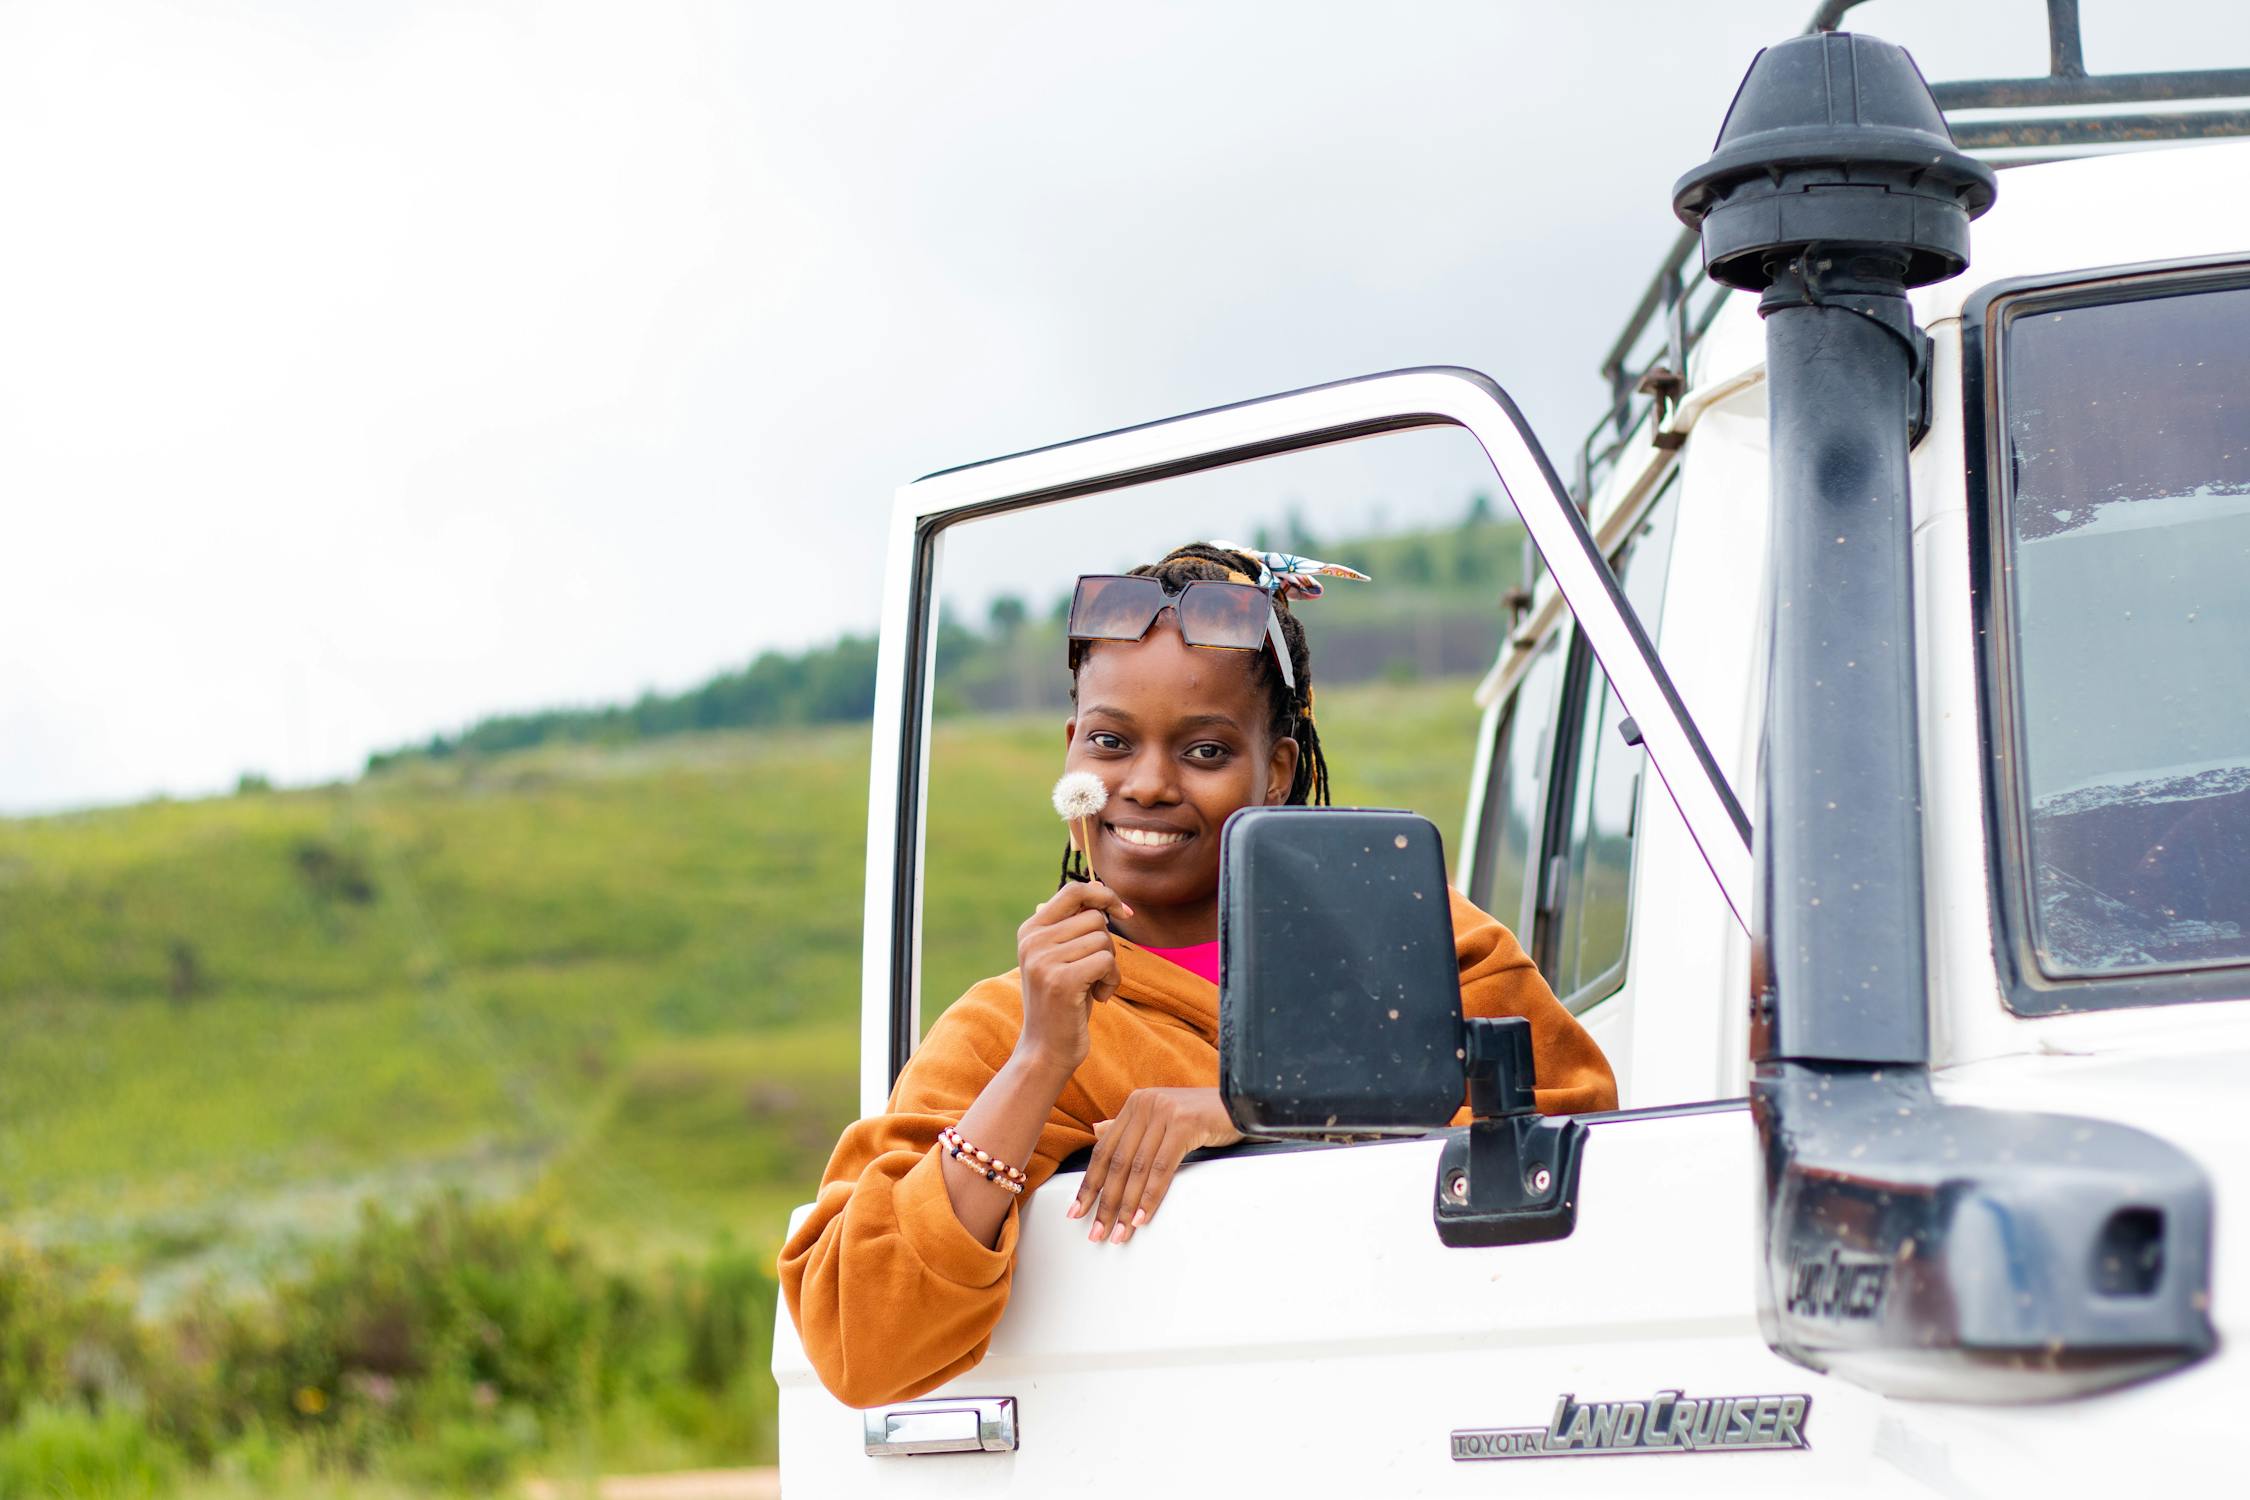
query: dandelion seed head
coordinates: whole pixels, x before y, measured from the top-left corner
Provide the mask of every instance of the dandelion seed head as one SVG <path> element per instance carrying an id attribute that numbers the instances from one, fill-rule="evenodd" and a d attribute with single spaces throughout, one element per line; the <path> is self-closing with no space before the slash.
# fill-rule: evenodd
<path id="1" fill-rule="evenodd" d="M 1058 816 L 1067 821 L 1095 815 L 1106 805 L 1108 794 L 1106 786 L 1096 774 L 1085 771 L 1075 771 L 1064 774 L 1056 783 L 1053 792 L 1053 804 Z"/>

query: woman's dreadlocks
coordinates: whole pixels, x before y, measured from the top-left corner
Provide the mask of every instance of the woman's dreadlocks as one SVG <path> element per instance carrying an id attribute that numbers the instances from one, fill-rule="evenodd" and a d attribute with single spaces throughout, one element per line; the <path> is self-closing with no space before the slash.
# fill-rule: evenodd
<path id="1" fill-rule="evenodd" d="M 1285 684 L 1273 653 L 1263 646 L 1255 653 L 1254 675 L 1271 708 L 1269 730 L 1272 736 L 1297 740 L 1300 751 L 1286 803 L 1290 805 L 1329 805 L 1329 774 L 1313 715 L 1313 686 L 1309 646 L 1302 623 L 1292 613 L 1285 598 L 1276 593 L 1272 602 L 1295 679 L 1294 690 Z M 1156 577 L 1172 595 L 1195 581 L 1253 582 L 1261 571 L 1258 559 L 1202 542 L 1176 548 L 1158 563 L 1130 569 L 1131 575 Z M 1067 840 L 1061 870 L 1063 883 L 1088 879 L 1082 855 Z M 1076 676 L 1090 642 L 1069 643 L 1072 702 L 1076 702 Z"/>

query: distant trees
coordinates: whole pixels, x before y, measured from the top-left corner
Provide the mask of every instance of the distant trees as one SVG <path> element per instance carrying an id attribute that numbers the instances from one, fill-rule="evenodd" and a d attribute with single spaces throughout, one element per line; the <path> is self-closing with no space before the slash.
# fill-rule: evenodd
<path id="1" fill-rule="evenodd" d="M 1001 595 L 993 600 L 989 606 L 987 619 L 989 633 L 997 639 L 1005 641 L 1013 638 L 1029 617 L 1027 607 L 1022 599 L 1013 595 Z"/>
<path id="2" fill-rule="evenodd" d="M 1518 574 L 1522 533 L 1484 494 L 1477 494 L 1458 523 L 1433 529 L 1324 544 L 1314 536 L 1296 504 L 1285 512 L 1281 542 L 1289 550 L 1362 567 L 1376 580 L 1365 594 L 1348 585 L 1322 606 L 1321 651 L 1324 681 L 1346 681 L 1382 673 L 1406 647 L 1413 670 L 1469 670 L 1456 661 L 1439 662 L 1428 648 L 1437 635 L 1476 636 L 1456 643 L 1465 657 L 1486 651 L 1480 631 L 1499 628 L 1494 590 Z M 369 773 L 410 760 L 498 754 L 548 743 L 610 744 L 710 730 L 811 725 L 866 720 L 873 708 L 877 642 L 870 636 L 848 635 L 830 644 L 792 653 L 769 651 L 681 693 L 645 692 L 629 703 L 592 707 L 564 707 L 489 716 L 460 731 L 368 757 Z M 936 711 L 1009 711 L 1057 706 L 1065 701 L 1063 634 L 1068 595 L 1042 608 L 1017 595 L 1003 594 L 984 607 L 981 630 L 950 608 L 941 610 L 933 644 Z M 246 772 L 239 790 L 262 790 L 263 778 Z M 1254 532 L 1257 546 L 1272 546 L 1273 536 L 1263 527 Z"/>
<path id="3" fill-rule="evenodd" d="M 800 653 L 764 652 L 742 668 L 724 672 L 697 687 L 675 694 L 647 691 L 629 704 L 590 708 L 559 708 L 487 717 L 455 735 L 438 734 L 419 745 L 371 754 L 366 767 L 371 772 L 412 759 L 443 759 L 464 754 L 497 754 L 547 743 L 617 743 L 705 730 L 845 722 L 868 717 L 873 708 L 876 648 L 873 637 L 854 635 Z"/>

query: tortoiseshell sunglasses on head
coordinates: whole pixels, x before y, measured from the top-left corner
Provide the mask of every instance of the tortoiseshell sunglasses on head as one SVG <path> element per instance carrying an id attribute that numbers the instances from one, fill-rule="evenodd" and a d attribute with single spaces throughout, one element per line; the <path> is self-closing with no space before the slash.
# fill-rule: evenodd
<path id="1" fill-rule="evenodd" d="M 1270 593 L 1260 585 L 1216 580 L 1192 580 L 1174 595 L 1157 577 L 1133 575 L 1083 575 L 1078 579 L 1067 623 L 1070 641 L 1140 641 L 1163 609 L 1174 608 L 1182 638 L 1188 645 L 1217 649 L 1254 651 L 1270 643 L 1286 688 L 1294 692 L 1294 672 Z"/>

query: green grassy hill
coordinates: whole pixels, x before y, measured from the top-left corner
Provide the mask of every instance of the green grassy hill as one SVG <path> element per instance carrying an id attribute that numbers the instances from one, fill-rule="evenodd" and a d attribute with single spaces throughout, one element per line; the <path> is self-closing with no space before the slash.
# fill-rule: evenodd
<path id="1" fill-rule="evenodd" d="M 769 1252 L 854 1108 L 867 731 L 834 728 L 686 736 L 614 749 L 551 746 L 498 758 L 420 762 L 340 788 L 145 805 L 0 824 L 0 1221 L 34 1243 L 68 1245 L 133 1277 L 151 1309 L 208 1278 L 247 1287 L 352 1225 L 362 1202 L 402 1207 L 448 1185 L 479 1196 L 533 1195 L 613 1260 L 644 1263 L 726 1235 Z M 1009 967 L 1020 914 L 1052 888 L 1060 835 L 1045 802 L 1059 756 L 1056 722 L 1044 716 L 945 720 L 932 754 L 926 1017 L 975 978 Z M 1457 829 L 1475 715 L 1464 681 L 1338 689 L 1321 700 L 1341 801 L 1412 806 Z"/>

